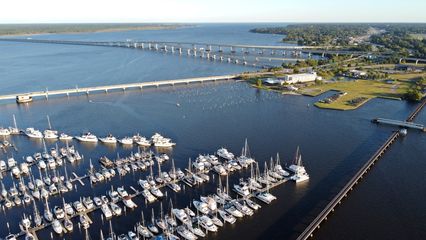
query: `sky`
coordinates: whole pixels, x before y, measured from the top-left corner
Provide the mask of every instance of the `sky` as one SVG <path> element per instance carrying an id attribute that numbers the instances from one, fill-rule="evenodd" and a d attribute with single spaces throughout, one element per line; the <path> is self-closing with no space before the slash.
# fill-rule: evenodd
<path id="1" fill-rule="evenodd" d="M 0 10 L 0 23 L 70 23 L 91 22 L 95 23 L 102 22 L 231 22 L 426 22 L 426 0 L 296 0 L 167 0 L 2 0 Z"/>

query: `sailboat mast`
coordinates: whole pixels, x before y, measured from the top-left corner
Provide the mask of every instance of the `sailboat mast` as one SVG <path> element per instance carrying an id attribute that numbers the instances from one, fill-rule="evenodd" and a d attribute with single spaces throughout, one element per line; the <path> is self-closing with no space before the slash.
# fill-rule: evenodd
<path id="1" fill-rule="evenodd" d="M 49 130 L 52 130 L 52 128 L 49 116 L 47 114 L 47 118 Z"/>

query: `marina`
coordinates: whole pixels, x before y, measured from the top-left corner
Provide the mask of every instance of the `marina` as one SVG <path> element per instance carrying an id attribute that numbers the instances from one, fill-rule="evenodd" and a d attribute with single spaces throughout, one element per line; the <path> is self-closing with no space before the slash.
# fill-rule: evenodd
<path id="1" fill-rule="evenodd" d="M 271 159 L 271 170 L 265 164 L 264 175 L 254 174 L 254 165 L 258 168 L 257 162 L 250 158 L 248 154 L 248 146 L 246 140 L 242 155 L 236 159 L 232 158 L 222 158 L 224 162 L 218 161 L 217 157 L 213 155 L 200 155 L 195 162 L 189 161 L 189 164 L 186 175 L 180 169 L 175 169 L 173 159 L 172 162 L 172 169 L 168 172 L 162 172 L 160 168 L 161 162 L 169 159 L 166 155 L 162 155 L 163 160 L 147 152 L 138 153 L 129 157 L 115 160 L 113 165 L 100 171 L 93 170 L 91 161 L 88 174 L 84 176 L 78 176 L 74 173 L 71 174 L 75 177 L 69 180 L 71 183 L 78 182 L 83 186 L 86 179 L 92 184 L 99 182 L 104 182 L 104 178 L 110 179 L 109 173 L 113 173 L 117 172 L 121 176 L 130 171 L 130 165 L 134 171 L 139 170 L 138 166 L 142 166 L 140 170 L 147 170 L 147 164 L 150 169 L 150 174 L 146 176 L 146 180 L 139 180 L 140 186 L 144 191 L 137 190 L 138 187 L 128 186 L 134 193 L 129 193 L 122 187 L 117 187 L 118 195 L 112 185 L 109 194 L 110 200 L 105 196 L 94 197 L 95 201 L 95 206 L 90 198 L 83 197 L 83 205 L 78 202 L 74 202 L 75 213 L 67 211 L 65 220 L 62 223 L 63 216 L 58 214 L 58 209 L 63 211 L 55 206 L 54 210 L 56 218 L 46 215 L 50 210 L 48 203 L 48 196 L 45 197 L 46 209 L 44 213 L 46 220 L 44 223 L 40 222 L 35 227 L 31 227 L 31 222 L 27 223 L 22 232 L 7 236 L 7 238 L 25 236 L 31 235 L 36 236 L 37 232 L 48 227 L 52 226 L 55 232 L 59 234 L 68 232 L 65 226 L 67 221 L 78 217 L 88 222 L 87 228 L 93 223 L 88 214 L 101 208 L 106 218 L 112 217 L 107 204 L 111 205 L 111 209 L 118 208 L 117 203 L 122 201 L 126 207 L 131 209 L 138 206 L 131 199 L 143 195 L 145 198 L 145 204 L 149 203 L 152 196 L 149 191 L 155 196 L 154 199 L 164 197 L 160 190 L 167 186 L 176 192 L 180 191 L 179 181 L 185 181 L 189 187 L 196 187 L 211 178 L 208 175 L 214 166 L 224 164 L 228 168 L 226 176 L 239 169 L 251 167 L 251 176 L 247 183 L 240 181 L 240 185 L 245 187 L 248 194 L 243 194 L 238 185 L 234 185 L 233 190 L 243 197 L 240 200 L 232 198 L 228 195 L 229 191 L 228 176 L 226 179 L 226 186 L 224 189 L 220 183 L 217 189 L 216 201 L 210 198 L 216 207 L 217 201 L 222 203 L 223 207 L 203 210 L 198 207 L 198 210 L 205 214 L 217 214 L 219 212 L 228 212 L 240 217 L 239 211 L 243 211 L 244 214 L 250 214 L 247 207 L 243 208 L 239 201 L 247 202 L 255 211 L 261 207 L 249 198 L 256 198 L 260 201 L 269 204 L 276 198 L 269 193 L 269 189 L 275 188 L 289 180 L 294 180 L 299 171 L 294 171 L 294 175 L 291 175 L 284 170 L 279 163 L 279 156 L 277 156 L 275 166 Z M 181 228 L 185 228 L 187 222 L 183 221 L 184 225 L 179 228 L 175 228 L 175 224 L 163 227 L 163 234 L 171 234 L 177 229 L 179 234 L 186 238 L 188 233 L 183 234 Z M 201 221 L 201 225 L 207 230 L 214 231 L 218 231 L 207 226 L 203 219 L 210 219 L 204 214 L 200 219 L 198 216 L 191 221 L 197 222 Z M 289 170 L 292 171 L 292 166 L 302 167 L 298 149 L 295 158 L 294 165 L 290 166 Z M 152 166 L 155 165 L 153 159 L 156 159 L 158 163 L 158 175 L 154 176 Z M 38 219 L 38 211 L 35 207 L 34 219 Z M 9 201 L 7 195 L 2 194 L 4 198 L 3 203 Z M 223 220 L 233 221 L 229 217 L 223 217 Z M 120 215 L 121 210 L 115 210 L 116 214 Z M 20 188 L 26 195 L 26 188 Z M 63 205 L 65 210 L 66 203 L 63 199 Z M 192 170 L 192 166 L 198 166 L 196 169 Z M 30 177 L 31 185 L 34 177 Z M 2 186 L 3 192 L 5 189 L 4 184 Z M 221 148 L 220 150 L 224 151 L 227 149 Z M 64 153 L 64 158 L 68 155 Z M 217 222 L 222 222 L 216 218 Z M 140 235 L 139 231 L 135 234 Z M 102 162 L 108 162 L 103 159 Z M 236 165 L 231 163 L 235 161 Z M 50 185 L 49 190 L 50 188 L 55 185 Z M 201 168 L 200 165 L 206 166 Z M 26 204 L 30 204 L 29 200 Z"/>

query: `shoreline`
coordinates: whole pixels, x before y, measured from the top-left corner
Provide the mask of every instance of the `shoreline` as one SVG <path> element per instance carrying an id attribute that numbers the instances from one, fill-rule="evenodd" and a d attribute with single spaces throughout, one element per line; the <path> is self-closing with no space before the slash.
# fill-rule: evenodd
<path id="1" fill-rule="evenodd" d="M 44 31 L 36 31 L 28 33 L 20 33 L 12 34 L 4 33 L 0 33 L 0 37 L 23 37 L 43 35 L 60 34 L 70 34 L 93 33 L 115 32 L 138 31 L 146 31 L 153 30 L 151 31 L 160 30 L 173 30 L 179 28 L 187 27 L 192 25 L 182 24 L 177 24 L 175 25 L 158 25 L 136 26 L 127 26 L 112 28 L 102 28 L 90 30 L 90 29 L 85 30 L 85 29 L 73 31 L 65 31 L 67 30 L 61 31 L 62 30 L 54 31 L 50 30 Z"/>

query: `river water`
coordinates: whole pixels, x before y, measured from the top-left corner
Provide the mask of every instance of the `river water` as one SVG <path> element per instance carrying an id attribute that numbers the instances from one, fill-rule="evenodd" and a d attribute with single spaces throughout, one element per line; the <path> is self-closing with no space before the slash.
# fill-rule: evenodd
<path id="1" fill-rule="evenodd" d="M 222 228 L 217 234 L 209 234 L 208 239 L 294 239 L 392 132 L 393 128 L 373 125 L 370 120 L 376 117 L 404 119 L 416 106 L 403 101 L 373 100 L 358 110 L 345 112 L 323 110 L 312 107 L 313 103 L 324 96 L 315 97 L 291 96 L 253 89 L 243 82 L 219 82 L 215 83 L 157 88 L 70 97 L 54 97 L 19 106 L 12 102 L 0 104 L 0 125 L 7 126 L 12 125 L 12 114 L 16 115 L 19 127 L 47 128 L 46 115 L 49 115 L 54 128 L 75 135 L 88 130 L 101 137 L 111 133 L 118 137 L 130 136 L 138 132 L 148 137 L 157 131 L 171 138 L 178 144 L 170 154 L 177 166 L 183 169 L 190 158 L 194 159 L 198 154 L 211 153 L 224 146 L 238 155 L 247 137 L 251 153 L 261 165 L 279 152 L 282 162 L 290 162 L 297 146 L 301 148 L 304 163 L 310 175 L 310 181 L 301 184 L 287 183 L 272 190 L 278 200 L 267 206 L 262 204 L 262 208 L 254 215 Z M 114 48 L 1 42 L 0 47 L 0 94 L 28 91 L 133 82 L 226 74 L 254 70 L 249 67 L 204 61 L 197 59 L 171 56 L 150 52 Z M 426 158 L 425 135 L 409 131 L 408 136 L 396 144 L 378 164 L 360 186 L 342 206 L 318 234 L 321 238 L 369 238 L 373 236 L 384 239 L 393 238 L 386 233 L 374 235 L 378 229 L 393 229 L 401 234 L 410 229 L 412 236 L 424 236 L 425 208 L 424 199 L 415 195 L 425 192 L 421 160 Z M 260 26 L 255 24 L 211 24 L 171 30 L 115 32 L 111 33 L 49 35 L 33 37 L 43 39 L 48 38 L 90 40 L 117 40 L 134 39 L 256 44 L 278 44 L 282 36 L 248 33 L 249 29 Z M 109 147 L 101 144 L 91 145 L 72 142 L 84 156 L 83 162 L 68 167 L 68 171 L 81 175 L 86 173 L 91 159 L 95 167 L 99 167 L 98 158 L 105 155 L 111 158 L 130 155 L 137 148 Z M 136 172 L 103 184 L 82 186 L 78 184 L 77 189 L 63 195 L 67 202 L 78 200 L 82 196 L 93 196 L 104 194 L 113 186 L 137 187 L 137 180 L 148 172 Z M 117 234 L 133 229 L 143 210 L 148 220 L 153 207 L 159 213 L 159 203 L 145 205 L 141 196 L 134 199 L 139 208 L 111 221 Z M 193 198 L 214 192 L 218 180 L 216 175 L 212 182 L 177 194 L 167 189 L 168 197 L 162 200 L 166 212 L 171 198 L 174 206 L 185 207 Z M 42 151 L 43 143 L 29 140 L 22 135 L 7 139 L 17 146 L 18 152 L 0 153 L 0 160 L 12 156 L 19 161 L 25 156 Z M 4 223 L 9 222 L 11 232 L 19 232 L 18 221 L 24 213 L 32 214 L 32 206 L 0 211 L 0 231 L 6 235 L 9 230 Z M 109 228 L 98 211 L 89 215 L 95 223 L 89 229 L 91 239 L 98 239 L 100 230 L 106 233 Z M 40 239 L 82 239 L 83 233 L 75 226 L 73 233 L 60 236 L 52 233 L 51 227 L 37 233 Z M 62 197 L 50 197 L 50 207 L 61 204 Z M 230 186 L 248 172 L 243 172 L 230 178 Z M 12 177 L 5 175 L 3 181 L 7 187 L 12 186 Z M 425 124 L 424 113 L 417 121 Z M 47 142 L 47 148 L 55 147 L 55 143 Z M 162 167 L 166 170 L 171 166 L 169 161 Z M 37 203 L 39 210 L 43 209 L 42 202 Z M 351 235 L 356 232 L 363 235 Z"/>

